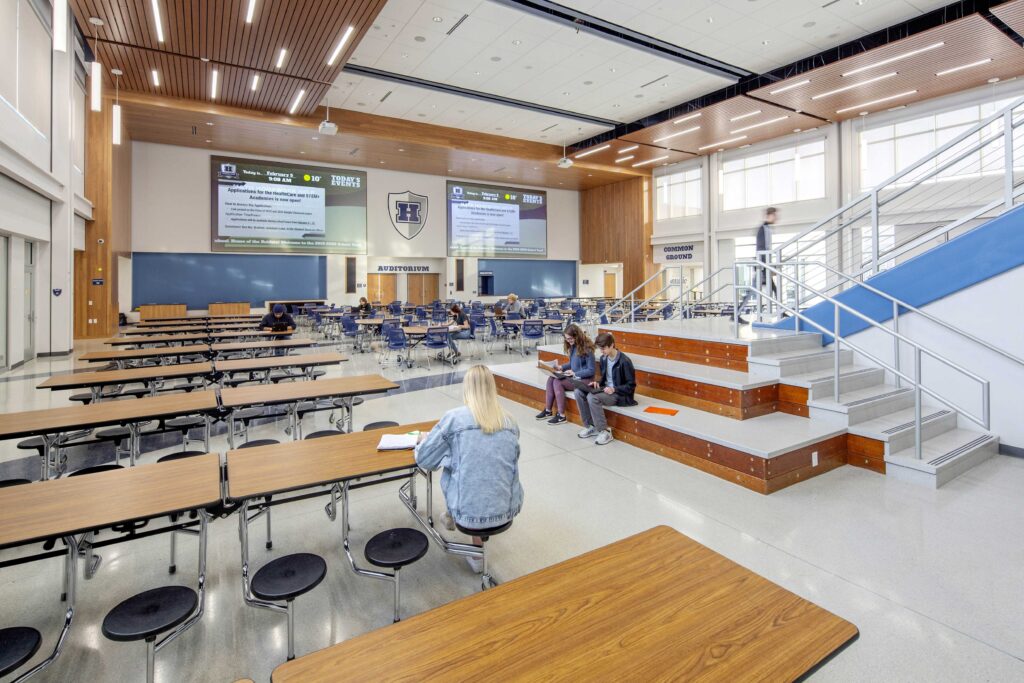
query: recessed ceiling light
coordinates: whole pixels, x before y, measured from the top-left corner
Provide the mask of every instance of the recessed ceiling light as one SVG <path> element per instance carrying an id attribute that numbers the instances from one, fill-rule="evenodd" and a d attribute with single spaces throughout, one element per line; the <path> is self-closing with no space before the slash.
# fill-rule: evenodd
<path id="1" fill-rule="evenodd" d="M 475 75 L 479 76 L 481 72 L 479 71 L 474 71 L 474 75 Z"/>
<path id="2" fill-rule="evenodd" d="M 712 19 L 714 18 L 710 16 L 708 17 L 707 17 L 706 21 L 708 24 L 712 24 L 714 19 Z"/>
<path id="3" fill-rule="evenodd" d="M 803 24 L 804 29 L 805 28 L 811 28 L 815 26 L 817 22 L 813 21 L 808 21 Z"/>
<path id="4" fill-rule="evenodd" d="M 673 133 L 669 135 L 654 139 L 653 142 L 657 143 L 690 133 L 700 130 L 701 126 L 696 126 L 677 132 Z"/>
<path id="5" fill-rule="evenodd" d="M 254 73 L 251 85 L 251 90 L 256 91 L 258 87 L 260 75 Z"/>
<path id="6" fill-rule="evenodd" d="M 216 99 L 218 95 L 219 76 L 217 68 L 211 71 L 211 99 Z M 255 91 L 256 84 L 254 81 L 252 88 Z"/>
<path id="7" fill-rule="evenodd" d="M 633 155 L 629 155 L 617 159 L 616 158 L 615 163 L 620 163 L 635 158 L 635 156 Z"/>
<path id="8" fill-rule="evenodd" d="M 398 152 L 403 152 L 406 150 L 403 148 L 398 148 Z"/>
<path id="9" fill-rule="evenodd" d="M 211 60 L 207 57 L 200 57 L 201 62 L 205 63 L 209 63 L 210 61 Z"/>
<path id="10" fill-rule="evenodd" d="M 633 145 L 622 149 L 617 153 L 622 154 L 638 149 L 639 145 Z"/>
<path id="11" fill-rule="evenodd" d="M 778 94 L 801 86 L 810 83 L 810 79 L 805 79 L 798 82 L 793 83 L 774 90 L 769 91 L 769 94 L 772 95 Z"/>
<path id="12" fill-rule="evenodd" d="M 312 139 L 314 141 L 318 141 L 319 139 L 319 137 L 317 136 L 312 136 L 311 140 Z"/>
<path id="13" fill-rule="evenodd" d="M 730 121 L 733 122 L 754 116 L 755 116 L 763 112 L 759 109 L 754 111 L 734 117 L 730 118 Z"/>
<path id="14" fill-rule="evenodd" d="M 992 58 L 988 58 L 955 67 L 938 72 L 936 72 L 936 76 L 943 76 L 963 70 L 986 64 L 991 62 Z"/>
<path id="15" fill-rule="evenodd" d="M 384 160 L 380 160 L 379 163 L 383 165 L 385 162 Z"/>
<path id="16" fill-rule="evenodd" d="M 413 37 L 415 42 L 418 42 L 422 43 L 427 41 L 426 37 L 421 35 L 417 35 Z"/>
<path id="17" fill-rule="evenodd" d="M 213 126 L 216 125 L 212 122 L 207 121 L 206 124 L 208 126 Z"/>
<path id="18" fill-rule="evenodd" d="M 105 25 L 105 22 L 101 19 L 97 17 L 89 17 L 87 22 L 94 26 L 101 27 Z"/>
<path id="19" fill-rule="evenodd" d="M 609 72 L 614 73 L 616 72 L 616 68 L 611 68 L 610 67 Z"/>
<path id="20" fill-rule="evenodd" d="M 1000 81 L 1000 78 L 996 77 L 994 77 L 987 80 L 988 83 L 992 84 L 996 83 Z"/>
<path id="21" fill-rule="evenodd" d="M 513 40 L 512 43 L 514 46 L 518 46 L 521 45 L 522 41 L 517 39 L 515 40 Z"/>
<path id="22" fill-rule="evenodd" d="M 893 95 L 852 106 L 843 108 L 835 111 L 837 114 L 859 109 L 870 107 L 874 105 L 912 95 L 917 93 L 919 91 L 915 89 Z"/>
<path id="23" fill-rule="evenodd" d="M 691 114 L 675 120 L 674 119 L 673 124 L 677 124 L 697 118 L 701 116 L 701 112 L 696 112 L 698 113 Z"/>
<path id="24" fill-rule="evenodd" d="M 276 61 L 275 68 L 281 69 L 284 63 L 287 52 L 286 48 L 281 48 L 279 52 L 278 57 Z"/>
<path id="25" fill-rule="evenodd" d="M 899 72 L 892 72 L 878 76 L 856 83 L 812 96 L 811 99 L 815 100 L 824 98 L 859 87 L 897 76 Z"/>
<path id="26" fill-rule="evenodd" d="M 576 158 L 582 158 L 594 153 L 610 148 L 610 143 L 573 155 Z"/>
<path id="27" fill-rule="evenodd" d="M 874 68 L 897 61 L 944 46 L 944 42 L 940 41 L 927 46 L 898 55 L 872 64 L 857 68 L 848 72 L 841 74 L 841 77 L 846 77 Z"/>
<path id="28" fill-rule="evenodd" d="M 151 76 L 152 82 L 154 87 L 159 87 L 160 85 L 159 72 L 154 68 L 151 72 Z"/>
<path id="29" fill-rule="evenodd" d="M 206 143 L 210 143 L 213 141 L 210 139 L 206 139 L 205 141 Z"/>
<path id="30" fill-rule="evenodd" d="M 563 91 L 562 94 L 563 96 L 567 96 L 571 94 L 570 93 L 569 91 Z"/>
<path id="31" fill-rule="evenodd" d="M 748 126 L 731 131 L 730 134 L 734 134 L 754 129 L 788 119 L 789 115 L 784 115 Z"/>
<path id="32" fill-rule="evenodd" d="M 245 23 L 252 23 L 256 2 L 256 0 L 249 0 L 246 14 Z"/>
<path id="33" fill-rule="evenodd" d="M 354 30 L 354 26 L 349 26 L 345 31 L 327 60 L 327 66 L 333 66 L 344 46 L 350 37 Z"/>
<path id="34" fill-rule="evenodd" d="M 632 164 L 631 167 L 637 167 L 649 164 L 654 163 L 668 159 L 668 155 L 664 155 L 655 158 Z"/>
<path id="35" fill-rule="evenodd" d="M 799 133 L 803 130 L 800 128 L 796 128 L 792 130 L 795 133 Z"/>
<path id="36" fill-rule="evenodd" d="M 299 153 L 304 155 L 305 153 L 305 151 L 299 151 L 301 152 Z"/>
<path id="37" fill-rule="evenodd" d="M 768 40 L 763 40 L 761 44 L 764 46 L 765 46 L 769 45 L 770 41 Z"/>
<path id="38" fill-rule="evenodd" d="M 443 18 L 439 16 L 434 16 L 432 20 L 437 23 L 441 23 L 443 20 Z"/>
<path id="39" fill-rule="evenodd" d="M 289 109 L 289 114 L 294 114 L 297 109 L 305 96 L 306 92 L 304 89 L 300 89 L 296 95 Z"/>
<path id="40" fill-rule="evenodd" d="M 120 76 L 123 75 L 123 71 L 119 69 L 113 67 L 110 71 L 112 75 L 116 76 Z"/>
<path id="41" fill-rule="evenodd" d="M 713 143 L 700 147 L 698 147 L 698 151 L 711 148 L 715 148 L 734 142 L 745 139 L 749 136 L 746 135 L 740 136 L 721 141 Z"/>
<path id="42" fill-rule="evenodd" d="M 157 34 L 158 42 L 163 43 L 164 41 L 164 36 L 162 22 L 159 7 L 158 0 L 152 0 L 151 5 L 154 17 L 154 21 Z"/>

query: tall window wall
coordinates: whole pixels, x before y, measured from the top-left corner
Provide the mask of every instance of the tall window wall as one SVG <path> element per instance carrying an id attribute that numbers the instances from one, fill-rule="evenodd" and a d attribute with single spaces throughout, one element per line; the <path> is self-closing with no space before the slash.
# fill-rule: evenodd
<path id="1" fill-rule="evenodd" d="M 702 211 L 701 191 L 702 175 L 702 170 L 700 166 L 670 174 L 657 177 L 655 181 L 656 198 L 655 211 L 655 220 L 660 221 L 669 219 L 700 215 Z"/>
<path id="2" fill-rule="evenodd" d="M 721 165 L 720 178 L 721 203 L 723 210 L 728 211 L 825 198 L 826 192 L 826 173 L 825 140 L 820 138 L 801 144 L 724 160 Z"/>

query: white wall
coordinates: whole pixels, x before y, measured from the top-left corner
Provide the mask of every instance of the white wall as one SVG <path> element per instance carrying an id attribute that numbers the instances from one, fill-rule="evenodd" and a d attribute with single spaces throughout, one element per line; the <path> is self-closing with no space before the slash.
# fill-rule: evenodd
<path id="1" fill-rule="evenodd" d="M 1000 436 L 1002 444 L 1024 449 L 1024 422 L 1021 418 L 1021 388 L 1024 384 L 1024 367 L 940 327 L 916 314 L 910 313 L 899 316 L 900 333 L 958 364 L 991 383 L 991 431 Z M 1019 317 L 1020 306 L 1015 304 L 1024 288 L 1024 266 L 1013 270 L 932 303 L 921 309 L 934 316 L 1024 360 L 1024 342 Z M 975 415 L 981 415 L 981 392 L 977 383 L 933 360 L 924 360 L 922 375 L 925 385 L 950 398 Z M 850 341 L 888 363 L 893 361 L 892 337 L 879 330 L 869 329 L 850 337 Z M 913 377 L 913 352 L 905 344 L 901 354 L 901 372 Z M 959 426 L 970 429 L 981 429 L 962 417 Z"/>
<path id="2" fill-rule="evenodd" d="M 454 292 L 454 259 L 447 259 L 445 177 L 372 168 L 366 168 L 368 201 L 367 214 L 368 254 L 357 258 L 357 294 L 344 294 L 344 255 L 328 256 L 328 298 L 338 304 L 356 303 L 366 292 L 366 272 L 375 272 L 379 262 L 415 263 L 407 259 L 428 259 L 441 275 L 446 297 L 468 299 L 476 297 L 478 279 L 475 259 L 466 258 L 465 292 Z M 213 154 L 229 156 L 247 156 L 231 153 L 139 142 L 132 142 L 132 243 L 134 251 L 210 253 L 211 238 L 209 157 Z M 548 259 L 579 260 L 579 199 L 576 191 L 546 189 L 548 197 Z M 409 191 L 428 197 L 427 219 L 422 231 L 414 239 L 408 240 L 396 230 L 390 220 L 388 194 Z M 296 164 L 331 165 L 299 159 L 276 159 Z M 404 298 L 404 276 L 399 276 L 399 296 Z"/>
<path id="3" fill-rule="evenodd" d="M 622 264 L 585 264 L 580 266 L 578 275 L 580 280 L 579 289 L 579 296 L 587 298 L 596 297 L 604 297 L 604 277 L 606 272 L 613 272 L 616 276 L 616 297 L 622 297 Z M 588 283 L 584 284 L 585 279 Z"/>

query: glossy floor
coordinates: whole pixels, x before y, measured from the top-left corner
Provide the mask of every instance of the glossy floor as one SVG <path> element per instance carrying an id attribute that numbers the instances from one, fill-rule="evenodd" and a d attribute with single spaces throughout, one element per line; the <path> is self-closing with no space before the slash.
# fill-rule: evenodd
<path id="1" fill-rule="evenodd" d="M 491 542 L 492 565 L 499 580 L 510 579 L 658 524 L 666 524 L 858 625 L 861 638 L 812 677 L 824 681 L 1004 681 L 1024 679 L 1024 532 L 1020 492 L 1024 487 L 1024 460 L 998 455 L 937 491 L 926 490 L 848 466 L 765 497 L 619 442 L 599 447 L 576 438 L 575 426 L 550 427 L 532 420 L 533 410 L 505 401 L 520 425 L 525 506 L 512 529 Z M 264 682 L 285 656 L 286 626 L 284 616 L 248 607 L 241 600 L 237 519 L 232 517 L 211 524 L 208 608 L 203 620 L 156 657 L 159 681 L 231 681 L 243 676 Z M 167 575 L 168 539 L 160 535 L 102 549 L 103 562 L 95 579 L 79 582 L 78 615 L 63 656 L 35 680 L 135 681 L 144 677 L 145 653 L 142 644 L 107 642 L 98 629 L 106 610 L 130 594 L 165 583 L 195 583 L 195 539 L 178 539 L 178 574 Z M 297 650 L 301 654 L 391 623 L 391 585 L 351 574 L 341 550 L 339 523 L 328 522 L 318 499 L 274 508 L 274 549 L 263 550 L 261 522 L 252 527 L 251 561 L 255 566 L 288 552 L 313 551 L 328 559 L 328 578 L 314 592 L 297 601 Z M 45 634 L 44 650 L 50 648 L 60 625 L 59 560 L 0 569 L 0 623 L 33 625 Z M 402 382 L 401 393 L 368 401 L 356 410 L 356 426 L 384 418 L 405 421 L 435 418 L 460 403 L 459 373 L 435 367 L 433 371 L 388 369 L 383 373 Z M 407 616 L 474 592 L 479 581 L 462 560 L 432 547 L 426 557 L 403 574 L 402 612 Z M 380 529 L 413 524 L 390 484 L 353 492 L 353 541 L 357 559 L 366 540 Z M 67 396 L 33 389 L 42 378 L 15 379 L 72 369 L 72 361 L 31 362 L 0 382 L 0 409 L 10 411 L 63 403 Z M 376 372 L 377 364 L 370 355 L 357 355 L 334 375 Z M 0 467 L 11 468 L 24 456 L 9 443 L 0 445 Z M 256 426 L 251 437 L 283 437 L 282 422 Z M 307 430 L 329 427 L 325 412 L 307 420 Z M 496 355 L 486 362 L 519 361 L 520 356 Z M 214 439 L 213 449 L 225 448 L 223 436 Z M 23 551 L 3 551 L 2 559 Z"/>

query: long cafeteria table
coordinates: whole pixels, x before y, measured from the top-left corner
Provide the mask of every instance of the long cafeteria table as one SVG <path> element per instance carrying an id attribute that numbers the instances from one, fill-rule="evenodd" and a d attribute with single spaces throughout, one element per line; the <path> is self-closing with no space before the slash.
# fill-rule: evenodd
<path id="1" fill-rule="evenodd" d="M 295 332 L 275 332 L 258 329 L 239 331 L 199 332 L 163 334 L 154 336 L 113 337 L 104 341 L 107 345 L 118 346 L 130 345 L 137 346 L 155 344 L 183 344 L 191 342 L 210 342 L 251 338 L 272 338 L 287 337 Z"/>
<path id="2" fill-rule="evenodd" d="M 124 363 L 137 360 L 156 359 L 160 360 L 190 355 L 201 355 L 209 357 L 215 357 L 226 353 L 243 352 L 254 356 L 256 352 L 283 349 L 291 350 L 316 346 L 317 341 L 306 338 L 255 342 L 233 342 L 210 344 L 198 344 L 169 347 L 158 347 L 134 349 L 98 351 L 83 354 L 78 360 L 90 362 L 117 362 L 122 368 Z"/>
<path id="3" fill-rule="evenodd" d="M 659 526 L 557 564 L 280 665 L 273 672 L 274 683 L 401 680 L 435 681 L 499 679 L 505 681 L 567 680 L 693 680 L 730 682 L 744 680 L 794 681 L 806 676 L 858 637 L 855 625 L 788 591 L 667 526 Z"/>
<path id="4" fill-rule="evenodd" d="M 215 331 L 224 331 L 254 329 L 258 327 L 258 321 L 252 322 L 234 322 L 214 323 L 203 325 L 186 325 L 133 327 L 121 329 L 120 334 L 127 336 L 152 335 L 180 333 L 191 333 Z"/>

